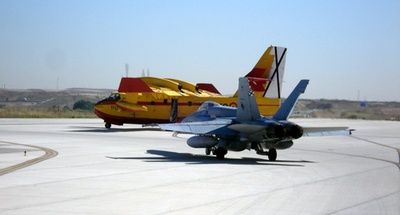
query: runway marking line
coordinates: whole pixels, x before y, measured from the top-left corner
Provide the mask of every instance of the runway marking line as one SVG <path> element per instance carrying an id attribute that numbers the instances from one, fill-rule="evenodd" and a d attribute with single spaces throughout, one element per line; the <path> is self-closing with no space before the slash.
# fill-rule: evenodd
<path id="1" fill-rule="evenodd" d="M 367 142 L 380 146 L 389 148 L 393 149 L 397 151 L 399 157 L 399 161 L 397 163 L 392 161 L 380 159 L 376 159 L 379 160 L 380 160 L 392 163 L 396 165 L 399 169 L 400 171 L 400 148 L 395 148 L 397 147 L 390 146 L 380 143 L 374 141 L 359 137 L 353 136 L 350 137 L 363 141 Z"/>
<path id="2" fill-rule="evenodd" d="M 0 170 L 0 176 L 3 175 L 7 174 L 20 169 L 33 165 L 46 160 L 54 157 L 58 155 L 58 152 L 48 148 L 38 146 L 23 144 L 16 143 L 4 141 L 0 141 L 2 143 L 4 143 L 14 145 L 23 146 L 37 149 L 41 150 L 45 152 L 45 154 L 39 157 L 11 166 L 1 169 Z"/>

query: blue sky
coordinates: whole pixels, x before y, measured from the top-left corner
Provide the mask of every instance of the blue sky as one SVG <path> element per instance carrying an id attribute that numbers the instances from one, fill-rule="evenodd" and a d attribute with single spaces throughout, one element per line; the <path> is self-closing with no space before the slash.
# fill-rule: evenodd
<path id="1" fill-rule="evenodd" d="M 130 64 L 129 76 L 142 76 L 142 70 L 149 70 L 151 76 L 183 79 L 194 83 L 211 81 L 223 94 L 230 94 L 236 91 L 239 77 L 248 73 L 269 45 L 288 47 L 283 95 L 287 96 L 300 79 L 310 79 L 310 84 L 303 98 L 313 98 L 386 101 L 400 101 L 400 0 L 367 1 L 224 1 L 90 1 L 56 1 L 0 0 L 0 86 L 5 88 L 24 89 L 30 88 L 57 89 L 57 78 L 59 89 L 78 87 L 117 89 L 121 77 L 125 75 L 125 63 Z"/>

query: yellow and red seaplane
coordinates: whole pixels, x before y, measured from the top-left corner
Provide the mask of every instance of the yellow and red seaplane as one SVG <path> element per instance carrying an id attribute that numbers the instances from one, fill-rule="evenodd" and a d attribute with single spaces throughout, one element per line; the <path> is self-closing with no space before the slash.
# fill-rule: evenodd
<path id="1" fill-rule="evenodd" d="M 237 92 L 232 96 L 224 96 L 217 90 L 215 86 L 209 83 L 202 83 L 194 84 L 189 82 L 176 79 L 151 77 L 124 77 L 121 80 L 118 90 L 114 92 L 107 98 L 98 102 L 95 106 L 94 111 L 96 115 L 104 120 L 106 128 L 110 128 L 112 124 L 118 125 L 122 125 L 126 123 L 139 124 L 147 124 L 177 122 L 196 111 L 203 102 L 208 101 L 213 101 L 223 105 L 237 107 Z M 285 68 L 286 50 L 288 49 L 282 47 L 270 46 L 261 57 L 254 67 L 245 77 L 249 78 L 251 89 L 255 95 L 260 112 L 263 116 L 273 116 L 280 106 L 280 98 L 283 76 Z"/>

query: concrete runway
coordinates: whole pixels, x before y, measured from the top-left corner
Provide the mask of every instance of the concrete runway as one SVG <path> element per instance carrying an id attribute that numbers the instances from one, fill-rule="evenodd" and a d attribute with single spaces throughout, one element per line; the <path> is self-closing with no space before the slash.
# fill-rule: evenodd
<path id="1" fill-rule="evenodd" d="M 334 126 L 348 126 L 358 130 L 351 136 L 319 137 L 305 137 L 297 140 L 292 148 L 278 152 L 277 161 L 271 162 L 265 157 L 258 155 L 253 151 L 229 152 L 224 160 L 218 160 L 214 157 L 204 155 L 204 150 L 191 148 L 185 144 L 187 134 L 172 138 L 172 133 L 152 130 L 145 130 L 136 125 L 115 126 L 110 130 L 106 130 L 101 120 L 97 119 L 0 119 L 0 214 L 182 214 L 307 214 L 400 214 L 400 122 L 378 121 L 311 119 L 301 119 L 293 120 L 301 125 Z"/>

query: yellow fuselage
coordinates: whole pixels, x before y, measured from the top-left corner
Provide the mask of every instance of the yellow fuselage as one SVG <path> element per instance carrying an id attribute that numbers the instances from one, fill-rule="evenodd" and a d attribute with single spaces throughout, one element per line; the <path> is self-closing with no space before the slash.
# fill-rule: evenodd
<path id="1" fill-rule="evenodd" d="M 173 99 L 177 99 L 177 119 L 179 121 L 196 111 L 203 102 L 208 101 L 214 101 L 223 105 L 236 107 L 237 103 L 237 97 L 204 94 L 192 95 L 185 93 L 181 93 L 178 95 L 169 95 L 162 93 L 156 93 L 112 93 L 115 95 L 119 94 L 121 98 L 118 100 L 105 100 L 101 101 L 95 105 L 95 113 L 107 123 L 121 125 L 125 123 L 145 124 L 156 123 L 163 123 L 170 122 L 172 101 Z M 265 116 L 272 116 L 277 111 L 280 106 L 280 99 L 265 98 L 261 96 L 257 96 L 256 99 L 261 114 Z"/>

